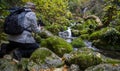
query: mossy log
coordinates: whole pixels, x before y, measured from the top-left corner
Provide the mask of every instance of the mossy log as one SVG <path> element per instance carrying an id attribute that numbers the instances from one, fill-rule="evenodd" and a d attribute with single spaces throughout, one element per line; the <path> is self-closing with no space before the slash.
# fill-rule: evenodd
<path id="1" fill-rule="evenodd" d="M 98 16 L 92 15 L 88 15 L 90 16 L 84 16 L 82 17 L 86 20 L 90 19 L 94 19 L 96 22 L 97 24 L 98 22 L 98 27 L 97 25 L 96 29 L 100 29 L 104 27 L 103 23 L 102 22 Z"/>

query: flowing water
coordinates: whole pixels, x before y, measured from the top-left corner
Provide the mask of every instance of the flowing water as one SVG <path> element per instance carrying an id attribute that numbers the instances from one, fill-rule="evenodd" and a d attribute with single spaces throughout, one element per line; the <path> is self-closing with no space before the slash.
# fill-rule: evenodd
<path id="1" fill-rule="evenodd" d="M 87 40 L 84 40 L 84 42 L 86 46 L 87 47 L 92 49 L 96 51 L 99 51 L 99 49 L 95 48 L 96 47 L 91 44 L 93 43 Z"/>
<path id="2" fill-rule="evenodd" d="M 91 44 L 93 43 L 87 40 L 84 40 L 84 42 L 87 48 L 93 49 L 94 51 L 99 52 L 104 55 L 108 57 L 115 58 L 116 59 L 120 59 L 120 52 L 110 51 L 98 49 L 94 46 Z M 65 39 L 68 43 L 72 42 L 72 40 L 76 37 L 72 37 L 71 28 L 69 26 L 68 29 L 66 31 L 60 32 L 59 31 L 59 36 Z M 78 50 L 78 48 L 74 48 L 74 50 Z M 72 25 L 74 25 L 73 23 Z"/>

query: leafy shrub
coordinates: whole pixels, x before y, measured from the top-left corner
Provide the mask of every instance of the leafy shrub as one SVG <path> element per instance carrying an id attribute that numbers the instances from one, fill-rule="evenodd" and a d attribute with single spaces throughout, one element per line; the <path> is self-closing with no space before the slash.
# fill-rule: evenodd
<path id="1" fill-rule="evenodd" d="M 72 19 L 72 15 L 68 8 L 68 0 L 39 0 L 41 1 L 37 0 L 29 0 L 30 1 L 36 4 L 37 10 L 37 15 L 39 20 L 41 18 L 44 24 L 45 22 L 46 25 L 50 25 L 55 23 L 63 25 L 66 25 L 70 23 L 69 20 L 71 17 Z M 28 0 L 22 0 L 23 2 L 27 2 Z"/>

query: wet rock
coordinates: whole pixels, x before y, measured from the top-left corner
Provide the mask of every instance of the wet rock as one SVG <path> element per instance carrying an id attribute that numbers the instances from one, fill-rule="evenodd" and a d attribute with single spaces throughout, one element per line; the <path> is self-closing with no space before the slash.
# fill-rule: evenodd
<path id="1" fill-rule="evenodd" d="M 63 63 L 60 57 L 59 57 L 54 53 L 48 49 L 46 48 L 40 48 L 38 49 L 32 54 L 30 58 L 30 62 L 28 64 L 28 69 L 31 71 L 34 69 L 36 71 L 38 71 L 42 69 L 48 69 L 53 68 L 60 67 L 64 64 Z"/>
<path id="2" fill-rule="evenodd" d="M 45 47 L 49 49 L 55 53 L 59 56 L 61 57 L 66 53 L 68 53 L 72 51 L 73 50 L 72 45 L 67 42 L 63 39 L 59 37 L 55 36 L 51 37 L 50 37 L 42 41 L 41 44 L 42 47 Z"/>
<path id="3" fill-rule="evenodd" d="M 93 41 L 93 45 L 97 48 L 105 50 L 118 51 L 120 52 L 120 42 L 119 44 L 120 36 L 120 32 L 118 31 L 114 28 L 106 27 L 108 28 L 105 28 L 99 31 L 95 32 L 90 35 L 90 39 Z"/>
<path id="4" fill-rule="evenodd" d="M 70 71 L 80 71 L 80 69 L 78 65 L 72 64 L 70 67 Z"/>
<path id="5" fill-rule="evenodd" d="M 0 60 L 0 71 L 18 71 L 19 69 L 18 70 L 18 65 L 14 62 L 13 61 L 8 59 L 3 58 L 1 59 Z M 22 70 L 21 69 L 21 71 L 22 71 Z"/>
<path id="6" fill-rule="evenodd" d="M 120 64 L 114 64 L 116 65 L 110 64 L 99 64 L 99 65 L 87 68 L 85 71 L 120 71 Z"/>
<path id="7" fill-rule="evenodd" d="M 94 52 L 91 50 L 87 48 L 84 48 L 80 49 L 76 51 L 74 51 L 69 54 L 65 54 L 63 57 L 65 61 L 65 65 L 66 63 L 69 67 L 70 66 L 73 64 L 74 64 L 78 65 L 81 70 L 83 70 L 91 66 L 100 64 L 102 61 L 102 59 L 99 53 L 95 52 Z"/>

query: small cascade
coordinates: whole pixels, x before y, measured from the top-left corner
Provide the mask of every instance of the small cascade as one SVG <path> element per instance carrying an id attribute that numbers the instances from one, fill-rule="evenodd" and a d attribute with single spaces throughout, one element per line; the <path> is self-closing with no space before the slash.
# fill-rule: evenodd
<path id="1" fill-rule="evenodd" d="M 100 51 L 98 49 L 93 46 L 92 47 L 92 42 L 87 41 L 89 40 L 84 40 L 84 42 L 86 46 L 87 47 L 96 51 Z"/>
<path id="2" fill-rule="evenodd" d="M 72 28 L 68 27 L 68 30 L 66 30 L 68 33 L 68 35 L 66 39 L 67 42 L 71 42 L 72 40 L 72 34 L 71 29 Z"/>
<path id="3" fill-rule="evenodd" d="M 60 32 L 59 31 L 59 36 L 64 39 L 68 42 L 71 42 L 72 40 L 72 35 L 71 28 L 69 26 L 68 29 L 66 31 Z"/>

